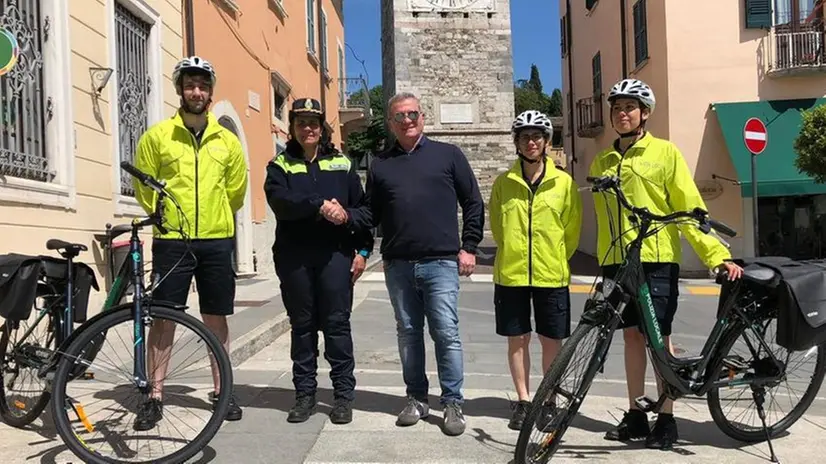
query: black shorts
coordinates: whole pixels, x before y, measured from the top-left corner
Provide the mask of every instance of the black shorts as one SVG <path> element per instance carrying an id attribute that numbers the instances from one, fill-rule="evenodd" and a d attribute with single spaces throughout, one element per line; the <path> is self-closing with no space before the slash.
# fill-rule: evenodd
<path id="1" fill-rule="evenodd" d="M 649 287 L 656 316 L 663 336 L 670 336 L 672 332 L 672 324 L 677 310 L 679 293 L 679 265 L 675 263 L 643 263 L 643 270 Z M 636 301 L 631 301 L 625 308 L 622 315 L 622 321 L 619 328 L 638 327 L 642 333 Z M 603 275 L 608 278 L 614 278 L 618 269 L 617 264 L 603 267 Z"/>
<path id="2" fill-rule="evenodd" d="M 235 246 L 235 239 L 218 239 L 192 240 L 188 251 L 185 241 L 177 240 L 154 239 L 152 247 L 153 261 L 152 273 L 163 280 L 154 291 L 152 299 L 169 301 L 181 305 L 186 304 L 192 279 L 194 275 L 199 299 L 200 313 L 209 315 L 226 316 L 234 313 L 235 284 L 235 274 L 232 263 Z"/>
<path id="3" fill-rule="evenodd" d="M 568 287 L 554 288 L 526 287 L 511 287 L 495 285 L 494 294 L 496 325 L 496 334 L 504 336 L 517 336 L 530 333 L 532 329 L 531 322 L 531 303 L 533 303 L 534 315 L 537 333 L 548 338 L 557 339 L 563 339 L 570 336 L 570 296 Z"/>

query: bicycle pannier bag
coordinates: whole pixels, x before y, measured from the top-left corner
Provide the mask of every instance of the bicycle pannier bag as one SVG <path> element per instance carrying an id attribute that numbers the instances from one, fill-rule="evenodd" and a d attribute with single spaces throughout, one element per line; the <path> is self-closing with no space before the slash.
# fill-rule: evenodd
<path id="1" fill-rule="evenodd" d="M 43 269 L 43 265 L 39 257 L 14 254 L 0 255 L 0 316 L 9 320 L 19 321 L 28 319 L 33 308 L 37 294 L 38 281 Z"/>
<path id="2" fill-rule="evenodd" d="M 782 276 L 782 280 L 778 288 L 778 313 L 777 344 L 791 351 L 803 351 L 820 344 L 826 342 L 826 260 L 813 260 L 809 261 L 792 261 L 778 265 L 776 269 Z"/>
<path id="3" fill-rule="evenodd" d="M 87 320 L 88 306 L 91 289 L 100 290 L 93 270 L 85 263 L 74 262 L 73 271 L 74 281 L 73 285 L 74 295 L 74 306 L 73 311 L 75 323 L 82 323 Z M 46 279 L 54 286 L 57 292 L 61 293 L 65 293 L 67 285 L 67 260 L 50 256 L 39 256 L 44 262 Z"/>

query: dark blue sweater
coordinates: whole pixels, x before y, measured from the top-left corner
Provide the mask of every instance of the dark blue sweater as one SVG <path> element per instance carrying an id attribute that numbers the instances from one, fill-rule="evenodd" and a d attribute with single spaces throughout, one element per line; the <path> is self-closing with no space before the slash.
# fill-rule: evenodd
<path id="1" fill-rule="evenodd" d="M 385 259 L 415 259 L 446 257 L 455 258 L 460 249 L 474 254 L 483 236 L 484 216 L 484 205 L 477 181 L 463 152 L 457 146 L 423 138 L 409 155 L 398 144 L 374 157 L 367 175 L 364 207 L 350 210 L 350 217 L 355 226 L 369 228 L 381 225 L 383 237 L 380 251 Z M 457 202 L 462 208 L 463 226 L 460 245 Z"/>

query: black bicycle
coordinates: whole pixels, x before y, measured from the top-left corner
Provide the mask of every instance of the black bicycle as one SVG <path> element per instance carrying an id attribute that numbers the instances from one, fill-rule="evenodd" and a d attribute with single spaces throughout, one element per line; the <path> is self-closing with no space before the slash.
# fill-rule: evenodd
<path id="1" fill-rule="evenodd" d="M 707 234 L 717 231 L 732 238 L 737 233 L 726 225 L 712 219 L 701 209 L 662 215 L 629 204 L 616 177 L 588 178 L 592 191 L 615 194 L 623 208 L 629 212 L 638 235 L 629 245 L 624 260 L 615 278 L 602 280 L 586 303 L 580 322 L 571 337 L 566 341 L 537 390 L 531 408 L 521 429 L 515 451 L 515 463 L 544 463 L 551 459 L 585 398 L 596 374 L 602 371 L 611 342 L 626 305 L 635 300 L 649 354 L 665 388 L 657 401 L 642 396 L 634 401 L 644 412 L 659 411 L 666 399 L 676 400 L 686 395 L 707 396 L 707 403 L 714 422 L 726 435 L 743 442 L 768 441 L 772 462 L 777 462 L 771 440 L 799 420 L 814 400 L 826 374 L 826 325 L 797 339 L 789 327 L 799 323 L 800 310 L 790 307 L 781 290 L 786 287 L 781 274 L 757 260 L 738 260 L 744 267 L 744 277 L 730 282 L 724 272 L 716 277 L 722 287 L 717 320 L 699 356 L 675 358 L 664 343 L 640 260 L 642 241 L 670 224 L 690 224 Z M 767 424 L 765 406 L 768 394 L 770 407 L 785 395 L 772 393 L 782 383 L 789 383 L 792 372 L 802 362 L 792 359 L 793 354 L 800 354 L 804 361 L 814 361 L 813 371 L 806 382 L 808 386 L 802 396 L 788 395 L 796 404 L 771 424 Z M 756 408 L 760 424 L 748 426 L 738 422 L 742 415 L 730 419 L 727 413 L 742 412 L 743 394 L 749 394 Z M 728 389 L 739 391 L 731 408 L 723 408 L 723 393 Z M 776 334 L 778 347 L 770 347 L 771 337 Z M 770 330 L 768 325 L 779 320 L 778 329 Z"/>
<path id="2" fill-rule="evenodd" d="M 229 409 L 230 394 L 219 395 L 209 403 L 192 398 L 190 384 L 183 388 L 162 386 L 172 378 L 168 374 L 169 367 L 184 367 L 187 381 L 205 370 L 210 373 L 205 389 L 231 392 L 233 379 L 229 357 L 219 340 L 202 322 L 182 311 L 187 307 L 153 299 L 144 282 L 144 255 L 139 232 L 146 227 L 155 227 L 165 235 L 168 231 L 164 223 L 165 201 L 170 200 L 179 211 L 179 224 L 183 221 L 181 207 L 160 182 L 123 161 L 120 167 L 156 193 L 155 211 L 146 218 L 135 219 L 129 227 L 117 226 L 109 232 L 110 239 L 129 230 L 129 252 L 113 279 L 101 312 L 85 320 L 90 288 L 100 289 L 90 267 L 74 261 L 87 246 L 55 239 L 47 241 L 47 249 L 59 251 L 64 260 L 46 256 L 28 256 L 16 254 L 0 256 L 0 314 L 6 319 L 0 340 L 0 357 L 3 379 L 0 389 L 0 416 L 11 426 L 24 427 L 38 417 L 52 398 L 52 412 L 57 431 L 69 449 L 86 463 L 140 462 L 180 463 L 199 453 L 217 433 Z M 194 429 L 198 410 L 206 410 L 209 418 L 201 431 L 191 440 L 179 447 L 184 440 L 161 438 L 160 427 L 173 419 L 181 419 L 184 425 L 169 432 Z M 156 426 L 140 429 L 125 417 L 136 413 L 161 396 L 173 399 L 164 405 Z M 179 328 L 189 329 L 193 334 L 177 338 L 208 352 L 205 361 L 192 360 L 193 354 L 174 364 L 170 358 L 182 351 L 169 348 Z M 158 456 L 146 448 L 149 440 L 164 440 Z M 162 342 L 150 349 L 147 339 L 155 329 Z M 133 437 L 114 428 L 124 423 L 139 433 Z M 183 403 L 194 404 L 197 413 L 179 413 Z M 110 385 L 119 380 L 125 383 L 109 393 L 98 384 Z M 19 388 L 24 379 L 39 383 L 35 388 Z M 121 343 L 110 353 L 102 348 L 116 342 Z M 122 303 L 130 288 L 133 293 L 132 302 Z M 133 399 L 115 399 L 118 394 L 133 394 Z M 89 409 L 99 405 L 100 417 Z M 79 399 L 86 395 L 92 398 L 87 402 Z M 107 448 L 115 457 L 103 455 Z M 213 385 L 216 372 L 219 380 Z M 106 435 L 95 439 L 94 434 Z"/>

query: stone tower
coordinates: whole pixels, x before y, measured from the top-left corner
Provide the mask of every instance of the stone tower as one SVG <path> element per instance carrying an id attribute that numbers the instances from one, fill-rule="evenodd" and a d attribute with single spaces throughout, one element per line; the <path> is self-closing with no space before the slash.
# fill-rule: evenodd
<path id="1" fill-rule="evenodd" d="M 425 133 L 432 138 L 457 145 L 465 152 L 476 175 L 486 204 L 494 178 L 508 168 L 516 157 L 509 129 L 514 117 L 513 67 L 509 0 L 381 0 L 383 73 L 383 87 L 385 101 L 398 92 L 407 91 L 419 96 L 425 116 Z"/>

